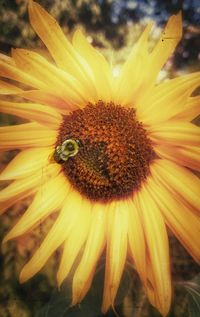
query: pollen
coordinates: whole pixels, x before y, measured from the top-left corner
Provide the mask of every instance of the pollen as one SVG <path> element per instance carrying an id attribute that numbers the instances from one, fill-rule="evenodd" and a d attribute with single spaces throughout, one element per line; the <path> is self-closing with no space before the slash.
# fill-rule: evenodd
<path id="1" fill-rule="evenodd" d="M 154 157 L 154 154 L 151 143 L 143 126 L 136 118 L 136 113 L 134 108 L 122 107 L 111 102 L 107 103 L 99 101 L 95 104 L 88 103 L 84 109 L 79 109 L 72 112 L 68 115 L 64 116 L 55 148 L 62 148 L 62 145 L 68 140 L 76 143 L 78 150 L 75 155 L 71 156 L 66 160 L 57 160 L 62 166 L 63 172 L 73 187 L 83 195 L 92 200 L 97 201 L 107 201 L 124 198 L 132 194 L 140 188 L 142 183 L 148 177 L 150 163 Z"/>

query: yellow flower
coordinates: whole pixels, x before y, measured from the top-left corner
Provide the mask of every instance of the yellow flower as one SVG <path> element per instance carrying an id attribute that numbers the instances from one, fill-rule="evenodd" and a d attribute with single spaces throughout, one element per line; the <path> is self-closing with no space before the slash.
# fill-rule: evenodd
<path id="1" fill-rule="evenodd" d="M 200 232 L 199 209 L 200 187 L 199 180 L 189 169 L 199 170 L 200 152 L 198 146 L 200 142 L 199 128 L 190 122 L 198 114 L 200 97 L 191 94 L 199 86 L 199 73 L 194 73 L 156 84 L 158 73 L 174 50 L 181 37 L 182 31 L 181 14 L 173 15 L 169 20 L 160 38 L 151 52 L 148 47 L 148 39 L 152 26 L 152 22 L 147 26 L 120 71 L 118 76 L 114 76 L 111 68 L 103 56 L 89 44 L 79 29 L 75 32 L 71 44 L 66 38 L 55 20 L 41 7 L 33 1 L 29 1 L 29 12 L 31 24 L 48 49 L 55 63 L 47 61 L 44 57 L 32 51 L 21 49 L 12 49 L 12 57 L 1 56 L 0 67 L 0 75 L 15 82 L 0 80 L 1 94 L 16 95 L 24 99 L 21 103 L 1 99 L 1 111 L 27 119 L 28 123 L 0 128 L 1 140 L 0 150 L 21 149 L 20 153 L 9 163 L 0 176 L 0 180 L 14 180 L 0 193 L 1 212 L 28 196 L 33 195 L 33 201 L 19 221 L 5 237 L 4 242 L 21 236 L 53 212 L 58 210 L 58 217 L 42 243 L 28 263 L 24 266 L 20 275 L 20 281 L 25 282 L 39 271 L 57 248 L 63 244 L 63 252 L 57 276 L 59 286 L 67 276 L 77 256 L 81 255 L 79 263 L 74 274 L 72 285 L 72 305 L 79 303 L 89 290 L 99 258 L 106 249 L 106 266 L 102 309 L 105 313 L 114 303 L 127 256 L 130 255 L 151 303 L 164 315 L 169 312 L 171 301 L 171 284 L 169 250 L 166 224 L 196 261 L 200 260 L 199 236 Z M 22 83 L 21 88 L 16 86 L 16 82 Z"/>

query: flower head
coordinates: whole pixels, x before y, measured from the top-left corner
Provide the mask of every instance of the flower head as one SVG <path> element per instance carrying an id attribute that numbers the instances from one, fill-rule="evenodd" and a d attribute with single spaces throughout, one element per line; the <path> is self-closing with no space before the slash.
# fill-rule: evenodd
<path id="1" fill-rule="evenodd" d="M 57 275 L 59 286 L 68 275 L 78 255 L 80 259 L 73 278 L 72 287 L 73 304 L 79 303 L 89 290 L 99 258 L 106 249 L 106 265 L 102 309 L 105 313 L 114 302 L 128 254 L 143 283 L 150 302 L 164 315 L 169 312 L 171 301 L 171 282 L 168 237 L 167 236 L 167 225 L 196 261 L 200 261 L 199 234 L 200 230 L 199 211 L 199 180 L 189 169 L 199 170 L 199 151 L 200 135 L 198 127 L 190 122 L 198 114 L 199 96 L 192 96 L 192 92 L 199 86 L 199 73 L 194 73 L 156 84 L 158 73 L 174 50 L 181 37 L 182 31 L 181 17 L 180 13 L 170 18 L 160 38 L 151 51 L 148 47 L 148 39 L 153 23 L 148 24 L 117 76 L 113 76 L 112 70 L 105 58 L 90 45 L 80 30 L 75 31 L 71 44 L 66 38 L 55 20 L 37 3 L 30 1 L 28 6 L 31 24 L 48 49 L 54 61 L 50 62 L 36 52 L 22 49 L 13 49 L 11 58 L 4 56 L 0 62 L 0 77 L 11 79 L 13 83 L 1 79 L 0 86 L 2 94 L 20 96 L 24 102 L 13 102 L 1 97 L 1 111 L 28 119 L 28 123 L 0 128 L 1 138 L 0 150 L 20 149 L 21 151 L 6 167 L 0 175 L 0 180 L 14 180 L 1 191 L 0 198 L 2 212 L 20 200 L 32 195 L 33 201 L 19 221 L 6 236 L 4 241 L 19 237 L 30 230 L 54 211 L 58 211 L 57 218 L 44 240 L 28 263 L 24 266 L 20 275 L 20 281 L 25 282 L 39 271 L 57 248 L 63 246 L 62 256 Z M 41 178 L 45 167 L 46 182 L 41 188 Z M 15 82 L 23 83 L 23 88 L 19 88 Z"/>

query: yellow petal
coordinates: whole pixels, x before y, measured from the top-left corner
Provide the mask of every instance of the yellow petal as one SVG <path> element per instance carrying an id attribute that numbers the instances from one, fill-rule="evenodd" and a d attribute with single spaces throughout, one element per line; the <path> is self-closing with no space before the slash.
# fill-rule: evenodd
<path id="1" fill-rule="evenodd" d="M 149 66 L 150 64 L 149 70 L 148 68 L 149 78 L 153 79 L 154 78 L 156 79 L 158 73 L 163 66 L 174 51 L 182 36 L 182 19 L 181 12 L 179 12 L 179 13 L 170 17 L 164 30 L 161 35 L 160 39 L 159 40 L 153 49 L 150 55 Z"/>
<path id="2" fill-rule="evenodd" d="M 147 260 L 146 264 L 147 268 L 147 280 L 146 293 L 150 303 L 155 307 L 158 309 L 159 305 L 160 307 L 159 301 L 159 297 L 157 292 L 156 291 L 154 273 L 150 258 L 147 253 Z"/>
<path id="3" fill-rule="evenodd" d="M 36 187 L 39 183 L 41 180 L 41 174 L 40 176 L 38 173 L 33 176 L 34 177 L 28 177 L 24 179 L 17 180 L 13 182 L 9 185 L 0 191 L 0 202 L 2 202 L 6 201 L 6 202 L 10 201 L 10 203 L 13 199 L 14 203 L 22 196 L 27 193 L 30 193 L 31 189 Z"/>
<path id="4" fill-rule="evenodd" d="M 4 54 L 0 53 L 0 61 L 2 61 L 12 65 L 16 65 L 15 64 L 14 60 L 10 57 Z"/>
<path id="5" fill-rule="evenodd" d="M 142 225 L 141 220 L 139 215 L 140 209 L 139 211 L 138 203 L 136 198 L 132 199 L 130 199 L 127 201 L 129 209 L 129 213 L 128 234 L 128 238 L 131 257 L 132 257 L 135 264 L 135 267 L 143 283 L 146 283 L 146 248 L 144 234 Z"/>
<path id="6" fill-rule="evenodd" d="M 31 87 L 39 88 L 40 89 L 44 89 L 46 88 L 46 84 L 45 84 L 41 81 L 35 78 L 34 76 L 27 74 L 26 73 L 19 69 L 14 65 L 9 64 L 5 62 L 0 61 L 0 76 L 17 81 Z"/>
<path id="7" fill-rule="evenodd" d="M 200 78 L 199 80 L 200 72 L 189 74 L 172 79 L 158 85 L 153 88 L 148 94 L 144 94 L 138 102 L 137 107 L 137 115 L 144 123 L 149 124 L 155 124 L 166 120 L 175 116 L 181 116 L 181 113 L 190 106 L 190 109 L 194 107 L 191 104 L 187 106 L 188 98 L 194 90 L 198 87 L 200 83 Z"/>
<path id="8" fill-rule="evenodd" d="M 20 277 L 20 282 L 25 282 L 37 273 L 44 265 L 48 259 L 57 248 L 66 240 L 70 233 L 72 229 L 74 230 L 80 214 L 81 212 L 80 208 L 81 204 L 81 196 L 73 190 L 71 190 L 68 195 L 63 204 L 63 207 L 55 222 L 42 243 L 28 263 L 24 266 L 21 272 Z"/>
<path id="9" fill-rule="evenodd" d="M 52 177 L 56 175 L 60 172 L 60 168 L 61 167 L 56 164 L 49 164 L 43 171 L 42 169 L 28 177 L 14 181 L 9 185 L 0 191 L 0 202 L 3 202 L 8 200 L 17 199 L 15 198 L 20 197 L 23 195 L 27 192 L 30 192 L 31 189 L 36 187 L 39 184 L 43 184 L 47 177 Z"/>
<path id="10" fill-rule="evenodd" d="M 97 203 L 95 203 L 93 207 L 91 223 L 87 241 L 84 250 L 84 252 L 79 265 L 74 275 L 73 281 L 72 292 L 72 306 L 80 302 L 88 291 L 90 287 L 95 270 L 97 262 L 104 248 L 105 244 L 105 205 Z"/>
<path id="11" fill-rule="evenodd" d="M 17 149 L 35 147 L 43 147 L 41 146 L 48 147 L 54 145 L 57 137 L 57 133 L 55 130 L 51 130 L 41 125 L 34 122 L 30 122 L 32 123 L 28 123 L 17 125 L 4 127 L 0 127 L 0 149 L 4 150 Z"/>
<path id="12" fill-rule="evenodd" d="M 26 103 L 20 103 L 14 102 L 16 103 L 0 100 L 0 106 L 1 112 L 2 112 L 18 116 L 27 119 L 31 121 L 36 121 L 49 127 L 54 129 L 59 128 L 62 118 L 60 114 L 55 110 L 50 107 L 41 105 L 40 104 Z"/>
<path id="13" fill-rule="evenodd" d="M 158 144 L 166 144 L 178 146 L 181 145 L 195 146 L 199 146 L 200 144 L 200 131 L 199 127 L 195 126 L 194 124 L 182 122 L 183 121 L 172 121 L 158 125 L 154 125 L 150 127 L 149 128 L 149 135 L 152 140 Z"/>
<path id="14" fill-rule="evenodd" d="M 0 202 L 0 215 L 2 214 L 12 206 L 19 201 L 20 201 L 21 204 L 23 200 L 24 199 L 33 194 L 37 191 L 37 186 L 38 185 L 34 186 L 25 190 L 25 191 L 20 192 L 17 196 L 14 196 L 11 198 L 2 202 Z"/>
<path id="15" fill-rule="evenodd" d="M 145 184 L 146 186 L 141 189 L 137 196 L 139 201 L 140 209 L 141 220 L 143 224 L 146 241 L 153 276 L 154 286 L 153 284 L 154 291 L 158 300 L 152 303 L 161 313 L 162 315 L 166 316 L 170 308 L 171 302 L 171 282 L 170 271 L 169 248 L 166 227 L 161 214 L 158 206 L 152 198 L 147 190 L 150 188 L 150 184 Z"/>
<path id="16" fill-rule="evenodd" d="M 181 13 L 171 16 L 158 42 L 153 49 L 151 53 L 148 50 L 148 38 L 150 31 L 152 27 L 152 22 L 147 26 L 144 32 L 133 50 L 129 58 L 125 64 L 119 77 L 119 87 L 117 84 L 117 89 L 118 91 L 116 101 L 123 105 L 133 105 L 137 108 L 141 104 L 140 101 L 154 85 L 159 72 L 170 56 L 172 54 L 182 35 L 182 24 Z"/>
<path id="17" fill-rule="evenodd" d="M 111 72 L 108 64 L 103 55 L 102 55 L 96 50 L 91 46 L 85 37 L 79 29 L 74 33 L 73 40 L 73 45 L 77 52 L 81 53 L 80 54 L 85 60 L 89 65 L 94 76 L 95 88 L 96 86 L 97 93 L 97 97 L 96 101 L 101 100 L 106 101 L 110 101 L 111 99 Z"/>
<path id="18" fill-rule="evenodd" d="M 70 188 L 69 184 L 66 180 L 63 175 L 57 175 L 57 176 L 41 186 L 40 190 L 37 193 L 32 202 L 26 211 L 17 223 L 8 233 L 5 237 L 3 241 L 4 243 L 11 239 L 13 239 L 25 233 L 30 230 L 36 225 L 42 221 L 51 213 L 62 206 L 64 200 Z M 55 187 L 57 189 L 55 192 Z"/>
<path id="19" fill-rule="evenodd" d="M 152 23 L 149 23 L 142 34 L 138 41 L 133 48 L 133 49 L 123 67 L 119 76 L 118 81 L 116 85 L 116 89 L 114 99 L 115 102 L 124 105 L 133 103 L 134 96 L 144 80 L 144 76 L 145 72 L 143 70 L 147 68 L 148 62 L 148 37 L 153 25 Z M 143 92 L 144 94 L 144 89 Z"/>
<path id="20" fill-rule="evenodd" d="M 195 96 L 197 97 L 192 97 L 188 98 L 188 99 L 182 112 L 178 113 L 175 117 L 176 119 L 180 119 L 190 121 L 192 120 L 199 115 L 200 109 L 200 96 Z"/>
<path id="21" fill-rule="evenodd" d="M 128 223 L 128 207 L 124 203 L 124 201 L 119 201 L 111 203 L 106 212 L 108 213 L 107 218 L 108 218 L 107 227 L 107 242 L 106 263 L 103 298 L 102 311 L 104 313 L 108 310 L 110 306 L 114 307 L 114 302 L 117 292 L 123 271 L 127 254 L 127 245 Z"/>
<path id="22" fill-rule="evenodd" d="M 199 246 L 200 226 L 200 220 L 197 216 L 192 213 L 192 211 L 183 204 L 182 204 L 181 200 L 176 200 L 164 185 L 156 179 L 157 180 L 151 180 L 150 189 L 152 195 L 154 199 L 158 205 L 169 228 L 180 241 L 181 243 L 196 261 L 200 264 L 200 250 Z"/>
<path id="23" fill-rule="evenodd" d="M 22 90 L 19 88 L 11 84 L 4 81 L 0 80 L 0 95 L 16 94 L 20 93 Z"/>
<path id="24" fill-rule="evenodd" d="M 163 160 L 156 160 L 154 164 L 152 164 L 151 171 L 154 178 L 159 180 L 168 190 L 174 194 L 178 195 L 183 201 L 186 200 L 192 207 L 199 211 L 200 201 L 200 179 L 187 169 L 167 160 L 161 159 Z"/>
<path id="25" fill-rule="evenodd" d="M 199 171 L 200 171 L 200 148 L 195 146 L 168 146 L 170 145 L 165 146 L 159 145 L 155 145 L 154 148 L 155 152 L 162 158 L 172 161 L 177 164 L 183 166 Z"/>
<path id="26" fill-rule="evenodd" d="M 74 104 L 75 103 L 79 105 L 83 104 L 88 101 L 93 101 L 87 93 L 86 89 L 84 89 L 80 83 L 71 75 L 56 67 L 40 55 L 34 52 L 28 50 L 20 49 L 12 50 L 12 54 L 17 66 L 22 69 L 28 74 L 32 75 L 39 80 L 43 82 L 46 86 L 47 91 L 51 92 L 52 94 L 60 96 L 63 100 L 70 101 Z M 48 78 L 48 81 L 45 80 Z"/>
<path id="27" fill-rule="evenodd" d="M 49 50 L 57 65 L 64 70 L 72 75 L 84 85 L 88 90 L 88 94 L 93 95 L 94 90 L 90 79 L 90 75 L 88 72 L 88 67 L 84 64 L 79 55 L 65 36 L 62 30 L 57 23 L 54 18 L 47 13 L 38 3 L 29 0 L 29 11 L 30 21 L 33 28 Z"/>
<path id="28" fill-rule="evenodd" d="M 53 149 L 51 148 L 37 148 L 33 149 L 28 149 L 23 151 L 16 155 L 12 161 L 7 165 L 0 175 L 0 180 L 10 180 L 15 179 L 22 178 L 26 177 L 40 169 L 40 171 L 43 167 L 45 169 L 49 163 L 48 160 L 51 153 L 52 155 Z"/>
<path id="29" fill-rule="evenodd" d="M 70 234 L 70 235 L 64 244 L 63 252 L 61 260 L 58 271 L 57 276 L 58 285 L 60 286 L 63 281 L 68 275 L 76 258 L 80 251 L 83 245 L 84 244 L 88 234 L 90 222 L 91 220 L 91 211 L 92 207 L 90 202 L 85 199 L 84 199 L 81 206 L 81 210 L 82 212 L 78 221 L 79 225 L 77 229 L 75 227 L 74 229 Z"/>
<path id="30" fill-rule="evenodd" d="M 78 109 L 78 107 L 74 105 L 72 105 L 68 100 L 68 102 L 63 100 L 61 97 L 57 96 L 54 95 L 49 92 L 47 92 L 43 90 L 29 90 L 27 91 L 22 91 L 24 92 L 20 93 L 20 96 L 26 99 L 34 102 L 39 103 L 50 106 L 56 109 L 56 111 L 63 114 L 67 114 L 71 111 Z"/>

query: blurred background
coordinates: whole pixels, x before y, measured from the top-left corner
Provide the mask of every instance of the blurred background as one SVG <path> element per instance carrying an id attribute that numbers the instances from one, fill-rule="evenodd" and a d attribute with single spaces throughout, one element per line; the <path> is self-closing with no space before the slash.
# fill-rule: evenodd
<path id="1" fill-rule="evenodd" d="M 123 0 L 119 1 L 107 0 L 40 0 L 39 3 L 56 18 L 66 35 L 70 37 L 76 27 L 80 27 L 84 30 L 90 42 L 102 52 L 112 65 L 122 65 L 131 49 L 149 20 L 154 20 L 156 24 L 152 36 L 150 45 L 156 41 L 169 16 L 182 10 L 183 18 L 183 38 L 177 48 L 175 53 L 169 60 L 160 74 L 159 79 L 172 78 L 181 74 L 198 70 L 200 57 L 200 1 L 196 0 Z M 14 242 L 10 242 L 1 248 L 0 275 L 0 317 L 101 317 L 100 307 L 104 269 L 104 258 L 99 265 L 92 288 L 80 307 L 70 308 L 70 292 L 69 283 L 64 284 L 61 291 L 57 291 L 55 278 L 60 254 L 60 250 L 50 259 L 44 269 L 27 283 L 20 285 L 18 279 L 20 270 L 40 243 L 55 218 L 55 214 L 31 233 Z M 200 281 L 199 268 L 169 231 L 171 251 L 171 262 L 174 285 L 174 300 L 169 317 L 200 317 Z M 27 0 L 0 0 L 0 53 L 9 54 L 12 47 L 30 48 L 39 51 L 45 52 L 45 48 L 30 26 L 27 11 Z M 116 302 L 116 310 L 121 317 L 160 317 L 159 313 L 148 303 L 136 272 L 128 264 L 124 274 Z M 31 201 L 25 200 L 12 207 L 1 219 L 0 234 L 0 240 L 17 220 Z M 20 123 L 19 119 L 4 114 L 1 118 L 2 124 L 13 124 Z M 5 154 L 1 158 L 1 169 L 17 153 L 13 151 Z M 115 316 L 114 312 L 110 311 L 106 316 Z"/>

